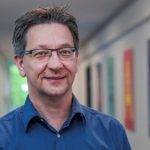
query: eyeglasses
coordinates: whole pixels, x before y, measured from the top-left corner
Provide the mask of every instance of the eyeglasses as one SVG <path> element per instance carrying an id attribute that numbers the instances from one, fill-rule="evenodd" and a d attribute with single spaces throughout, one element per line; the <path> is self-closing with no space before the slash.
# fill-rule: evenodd
<path id="1" fill-rule="evenodd" d="M 64 47 L 66 48 L 51 49 L 40 49 L 26 50 L 24 53 L 24 55 L 29 55 L 38 62 L 44 62 L 48 61 L 51 56 L 52 56 L 52 52 L 55 51 L 56 51 L 58 56 L 60 60 L 64 61 L 73 60 L 75 58 L 77 50 L 75 47 Z"/>

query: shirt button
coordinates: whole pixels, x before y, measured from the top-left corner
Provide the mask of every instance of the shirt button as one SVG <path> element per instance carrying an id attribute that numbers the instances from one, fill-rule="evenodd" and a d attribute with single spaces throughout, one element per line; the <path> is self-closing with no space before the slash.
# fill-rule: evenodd
<path id="1" fill-rule="evenodd" d="M 43 118 L 40 118 L 41 123 L 42 122 L 45 122 Z"/>
<path id="2" fill-rule="evenodd" d="M 62 137 L 61 136 L 58 132 L 57 137 L 58 138 Z"/>

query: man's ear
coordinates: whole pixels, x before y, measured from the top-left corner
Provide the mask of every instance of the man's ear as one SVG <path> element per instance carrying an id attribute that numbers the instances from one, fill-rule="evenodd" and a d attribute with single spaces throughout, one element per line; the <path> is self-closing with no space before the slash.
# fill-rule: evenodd
<path id="1" fill-rule="evenodd" d="M 23 58 L 17 55 L 15 55 L 14 58 L 14 60 L 18 68 L 19 74 L 23 77 L 27 76 L 26 75 L 24 70 L 23 59 Z"/>

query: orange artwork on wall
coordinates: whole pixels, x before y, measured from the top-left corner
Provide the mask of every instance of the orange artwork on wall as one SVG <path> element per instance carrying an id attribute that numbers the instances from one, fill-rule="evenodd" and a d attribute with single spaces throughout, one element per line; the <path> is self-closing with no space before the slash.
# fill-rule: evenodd
<path id="1" fill-rule="evenodd" d="M 134 84 L 133 79 L 133 50 L 131 49 L 127 49 L 124 53 L 124 108 L 125 112 L 124 113 L 124 119 L 126 128 L 128 128 L 130 130 L 134 130 L 134 118 L 135 120 L 134 115 L 134 93 L 133 82 Z"/>

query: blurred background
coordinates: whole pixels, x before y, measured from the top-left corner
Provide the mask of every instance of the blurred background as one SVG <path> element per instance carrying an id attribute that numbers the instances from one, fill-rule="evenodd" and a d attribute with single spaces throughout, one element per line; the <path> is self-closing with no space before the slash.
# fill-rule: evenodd
<path id="1" fill-rule="evenodd" d="M 70 7 L 69 11 L 76 17 L 79 26 L 80 40 L 80 52 L 79 69 L 73 88 L 75 94 L 81 103 L 117 118 L 122 123 L 126 130 L 133 150 L 148 150 L 150 146 L 150 67 L 150 0 L 71 0 L 5 0 L 1 0 L 0 3 L 0 117 L 19 106 L 23 105 L 28 91 L 26 79 L 19 76 L 18 71 L 13 60 L 13 48 L 11 42 L 14 26 L 14 21 L 27 11 L 39 6 L 45 6 L 53 4 L 64 5 L 69 5 Z"/>

